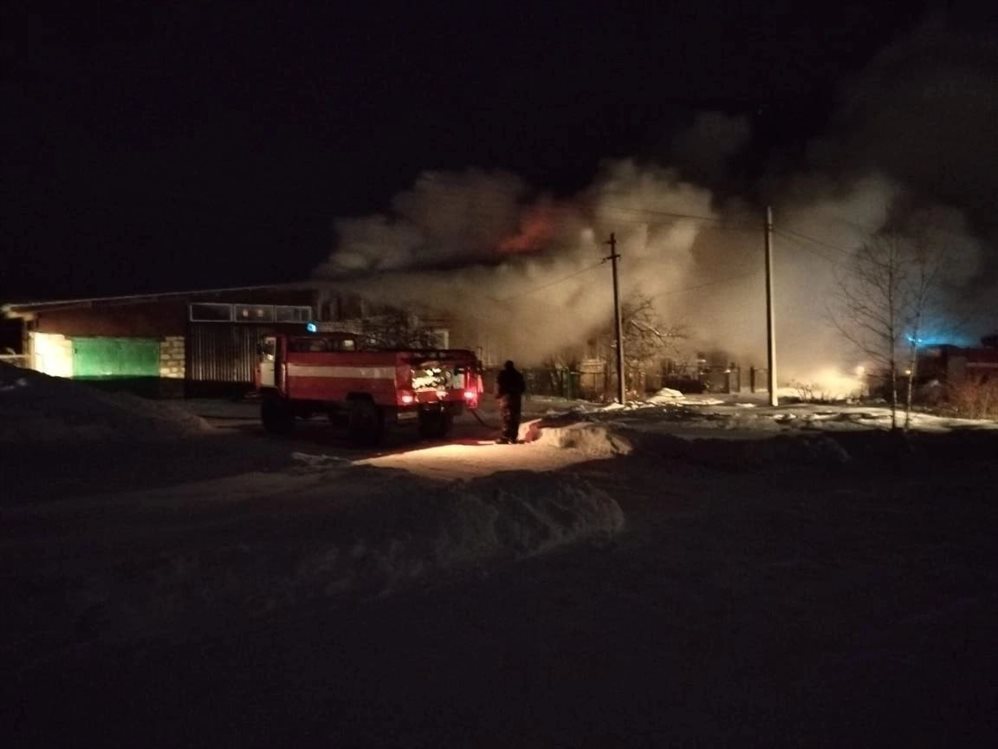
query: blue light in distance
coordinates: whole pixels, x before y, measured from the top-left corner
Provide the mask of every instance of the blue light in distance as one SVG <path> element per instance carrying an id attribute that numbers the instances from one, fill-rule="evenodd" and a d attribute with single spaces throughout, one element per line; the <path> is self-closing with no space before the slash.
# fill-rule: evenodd
<path id="1" fill-rule="evenodd" d="M 905 334 L 905 341 L 919 348 L 932 346 L 949 345 L 961 347 L 973 347 L 976 343 L 974 339 L 965 334 L 956 333 L 954 327 L 943 324 L 936 325 L 927 325 L 923 326 L 917 337 L 909 333 Z"/>
<path id="2" fill-rule="evenodd" d="M 313 322 L 308 322 L 306 325 L 307 332 L 312 333 L 316 333 L 318 329 L 317 323 Z"/>

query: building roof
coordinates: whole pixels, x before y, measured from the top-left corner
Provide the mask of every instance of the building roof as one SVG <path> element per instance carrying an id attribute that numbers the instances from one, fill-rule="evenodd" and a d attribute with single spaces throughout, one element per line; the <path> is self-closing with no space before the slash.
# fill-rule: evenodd
<path id="1" fill-rule="evenodd" d="M 293 282 L 290 283 L 177 291 L 124 295 L 67 299 L 18 302 L 8 303 L 0 306 L 0 312 L 7 317 L 19 317 L 26 314 L 48 310 L 82 308 L 105 304 L 121 304 L 137 302 L 148 302 L 194 296 L 218 294 L 245 291 L 278 290 L 298 290 L 314 288 L 315 284 L 307 282 Z"/>

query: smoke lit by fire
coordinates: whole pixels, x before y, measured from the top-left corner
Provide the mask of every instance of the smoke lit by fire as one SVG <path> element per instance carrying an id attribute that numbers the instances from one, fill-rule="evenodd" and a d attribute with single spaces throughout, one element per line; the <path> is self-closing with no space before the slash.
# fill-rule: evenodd
<path id="1" fill-rule="evenodd" d="M 541 252 L 549 246 L 556 236 L 558 216 L 558 209 L 549 201 L 543 200 L 525 211 L 518 233 L 500 241 L 497 247 L 498 252 L 504 254 L 512 254 Z"/>
<path id="2" fill-rule="evenodd" d="M 537 363 L 606 325 L 613 313 L 607 240 L 612 231 L 617 238 L 623 296 L 639 293 L 651 298 L 663 321 L 689 329 L 689 351 L 717 351 L 744 367 L 765 365 L 765 326 L 763 208 L 768 202 L 774 207 L 777 335 L 781 383 L 820 376 L 836 387 L 853 387 L 858 357 L 828 320 L 835 284 L 854 249 L 888 224 L 921 234 L 947 250 L 945 288 L 957 299 L 992 317 L 970 321 L 983 332 L 998 325 L 993 303 L 998 265 L 994 252 L 998 231 L 980 222 L 981 189 L 995 195 L 994 174 L 972 169 L 974 180 L 963 192 L 951 181 L 940 191 L 927 166 L 916 173 L 899 167 L 898 143 L 882 143 L 884 121 L 901 121 L 906 108 L 925 108 L 925 92 L 913 82 L 884 79 L 882 59 L 854 87 L 837 123 L 851 124 L 850 132 L 831 132 L 816 145 L 817 159 L 788 174 L 775 172 L 737 201 L 687 177 L 709 180 L 717 171 L 718 159 L 698 171 L 684 152 L 677 169 L 625 159 L 605 162 L 589 187 L 569 196 L 546 195 L 506 172 L 425 173 L 381 215 L 337 221 L 337 248 L 315 274 L 336 284 L 349 277 L 352 287 L 383 301 L 429 304 L 474 319 L 482 334 L 504 342 L 512 356 L 526 364 Z M 905 129 L 905 140 L 920 159 L 945 161 L 950 151 L 966 147 L 960 139 L 946 140 L 930 122 L 916 121 Z M 936 28 L 901 42 L 883 54 L 895 61 L 936 52 L 944 59 L 953 51 L 951 34 Z M 998 57 L 980 56 L 981 76 L 964 78 L 964 91 L 984 109 L 998 107 L 998 94 L 969 85 L 998 70 Z M 701 118 L 713 134 L 730 131 L 738 137 L 717 146 L 722 156 L 748 143 L 743 121 L 724 129 L 724 115 Z M 997 143 L 996 116 L 977 124 Z M 705 144 L 704 133 L 690 132 L 675 142 Z M 876 99 L 877 86 L 893 85 L 892 96 Z M 922 98 L 904 99 L 903 91 L 917 91 Z M 947 102 L 958 94 L 945 89 Z"/>

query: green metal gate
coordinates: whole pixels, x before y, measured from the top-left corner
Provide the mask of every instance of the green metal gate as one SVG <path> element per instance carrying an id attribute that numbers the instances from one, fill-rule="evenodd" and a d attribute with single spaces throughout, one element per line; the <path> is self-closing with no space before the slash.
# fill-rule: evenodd
<path id="1" fill-rule="evenodd" d="M 73 338 L 73 370 L 75 378 L 132 377 L 159 377 L 160 345 L 157 339 L 93 337 L 95 338 Z"/>

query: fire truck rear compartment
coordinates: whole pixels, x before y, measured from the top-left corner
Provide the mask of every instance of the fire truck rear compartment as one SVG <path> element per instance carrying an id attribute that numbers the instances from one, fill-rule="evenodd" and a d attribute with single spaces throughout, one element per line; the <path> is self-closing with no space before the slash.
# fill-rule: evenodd
<path id="1" fill-rule="evenodd" d="M 433 360 L 414 363 L 411 369 L 410 380 L 414 391 L 423 392 L 463 390 L 466 382 L 467 368 L 462 366 L 452 367 L 445 366 L 438 362 Z"/>

